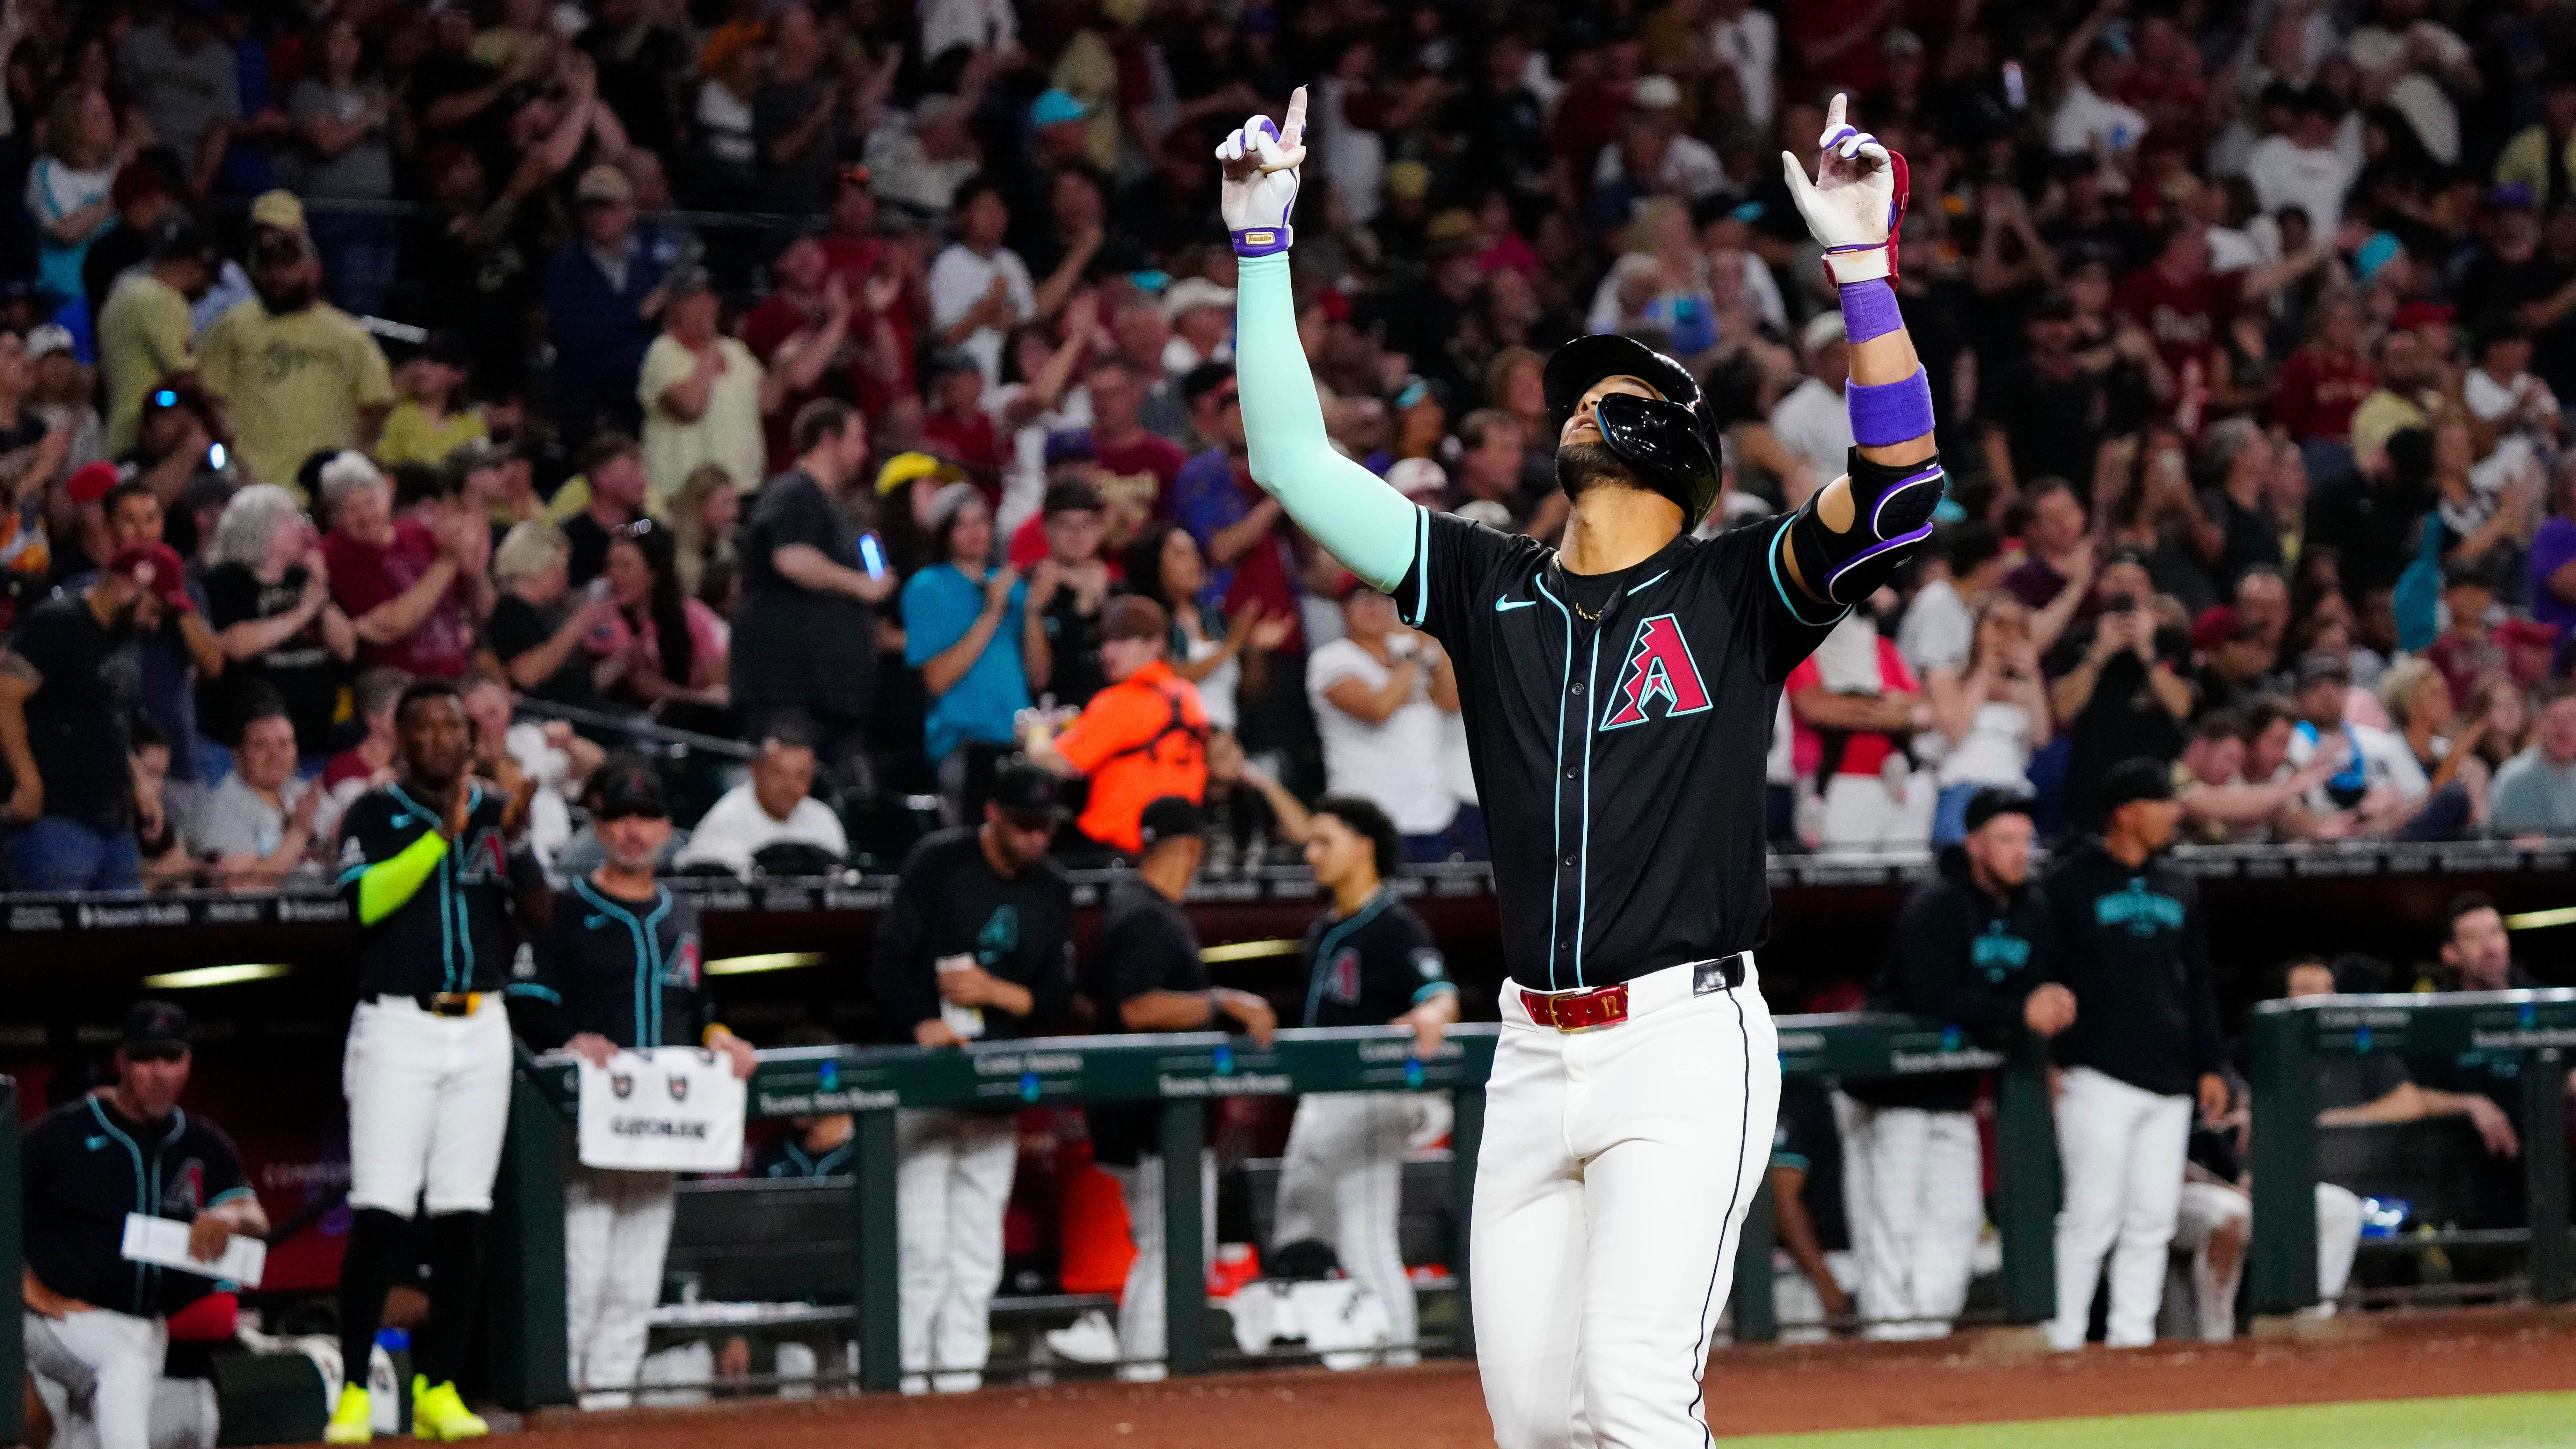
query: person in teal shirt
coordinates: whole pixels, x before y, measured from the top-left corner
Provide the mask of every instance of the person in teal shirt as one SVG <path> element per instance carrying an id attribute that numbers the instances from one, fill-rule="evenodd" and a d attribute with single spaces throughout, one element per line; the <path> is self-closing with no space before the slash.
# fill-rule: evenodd
<path id="1" fill-rule="evenodd" d="M 925 722 L 925 751 L 938 770 L 943 800 L 963 819 L 977 819 L 997 761 L 1012 751 L 1017 717 L 1045 687 L 1052 664 L 1039 610 L 1028 608 L 1029 583 L 1014 570 L 993 564 L 995 536 L 991 510 L 971 485 L 957 482 L 935 506 L 931 553 L 943 561 L 921 569 L 905 585 L 900 596 L 908 665 L 920 670 L 930 703 Z"/>

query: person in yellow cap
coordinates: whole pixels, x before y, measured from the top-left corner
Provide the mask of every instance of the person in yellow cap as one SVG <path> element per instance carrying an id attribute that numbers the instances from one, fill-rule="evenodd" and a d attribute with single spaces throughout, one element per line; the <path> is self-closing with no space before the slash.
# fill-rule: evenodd
<path id="1" fill-rule="evenodd" d="M 880 502 L 878 512 L 893 536 L 893 566 L 904 574 L 935 560 L 920 557 L 910 541 L 927 536 L 931 524 L 933 501 L 947 485 L 965 480 L 967 475 L 959 466 L 928 452 L 908 451 L 893 455 L 881 466 L 874 487 Z"/>
<path id="2" fill-rule="evenodd" d="M 353 318 L 321 299 L 322 265 L 307 233 L 302 203 L 291 193 L 275 189 L 254 200 L 249 270 L 257 297 L 231 307 L 209 327 L 200 342 L 200 368 L 205 386 L 229 406 L 237 437 L 236 456 L 257 480 L 276 483 L 300 494 L 297 471 L 313 453 L 370 446 L 394 400 L 389 364 L 377 343 Z"/>

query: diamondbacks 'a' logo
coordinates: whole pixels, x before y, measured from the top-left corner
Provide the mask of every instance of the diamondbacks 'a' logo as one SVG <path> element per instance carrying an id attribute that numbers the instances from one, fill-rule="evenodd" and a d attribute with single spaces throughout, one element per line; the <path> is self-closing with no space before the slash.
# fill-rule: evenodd
<path id="1" fill-rule="evenodd" d="M 1360 957 L 1355 949 L 1345 947 L 1337 953 L 1329 967 L 1325 988 L 1326 997 L 1343 1005 L 1356 1005 L 1360 996 Z"/>
<path id="2" fill-rule="evenodd" d="M 1601 729 L 1616 729 L 1648 722 L 1653 704 L 1660 698 L 1666 718 L 1706 711 L 1712 707 L 1710 697 L 1674 615 L 1666 612 L 1642 620 L 1629 650 L 1618 688 L 1614 691 Z"/>

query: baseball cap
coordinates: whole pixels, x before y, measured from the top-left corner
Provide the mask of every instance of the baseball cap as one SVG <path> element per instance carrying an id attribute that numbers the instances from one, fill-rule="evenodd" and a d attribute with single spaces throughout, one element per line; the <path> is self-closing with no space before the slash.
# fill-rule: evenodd
<path id="1" fill-rule="evenodd" d="M 119 1043 L 127 1048 L 176 1046 L 186 1049 L 190 1038 L 190 1021 L 183 1009 L 176 1004 L 157 1000 L 142 1000 L 130 1007 L 123 1020 Z"/>
<path id="2" fill-rule="evenodd" d="M 2191 637 L 2194 648 L 2206 651 L 2246 637 L 2252 632 L 2232 606 L 2221 603 L 2205 609 L 2194 621 Z"/>
<path id="3" fill-rule="evenodd" d="M 989 799 L 1016 823 L 1031 827 L 1058 821 L 1065 813 L 1060 782 L 1054 775 L 1030 762 L 1025 756 L 1013 755 L 997 765 Z"/>
<path id="4" fill-rule="evenodd" d="M 2455 308 L 2440 303 L 2418 300 L 2399 307 L 2392 318 L 2392 326 L 2405 331 L 2437 326 L 2448 326 L 2455 318 Z"/>
<path id="5" fill-rule="evenodd" d="M 1112 598 L 1102 612 L 1100 629 L 1104 640 L 1141 639 L 1163 640 L 1167 637 L 1170 626 L 1169 613 L 1158 603 L 1141 595 L 1128 594 Z"/>
<path id="6" fill-rule="evenodd" d="M 24 338 L 25 353 L 31 362 L 56 352 L 73 352 L 76 346 L 74 337 L 68 328 L 56 323 L 46 323 L 28 330 Z"/>
<path id="7" fill-rule="evenodd" d="M 116 464 L 104 461 L 93 461 L 74 471 L 66 483 L 67 494 L 75 505 L 93 504 L 101 500 L 119 481 L 120 474 Z"/>
<path id="8" fill-rule="evenodd" d="M 964 471 L 955 465 L 926 452 L 913 451 L 894 455 L 881 467 L 874 489 L 880 495 L 888 494 L 908 483 L 927 478 L 944 482 L 964 480 Z"/>
<path id="9" fill-rule="evenodd" d="M 670 814 L 661 776 L 652 766 L 642 761 L 630 760 L 608 763 L 595 775 L 592 788 L 594 819 L 605 821 L 635 817 L 665 819 Z"/>
<path id="10" fill-rule="evenodd" d="M 193 260 L 210 267 L 219 267 L 222 261 L 222 253 L 212 236 L 192 220 L 185 217 L 171 217 L 155 225 L 148 238 L 149 253 L 155 261 Z"/>
<path id="11" fill-rule="evenodd" d="M 2305 655 L 2300 659 L 2296 678 L 2300 688 L 2324 682 L 2350 683 L 2349 667 L 2343 658 L 2330 652 L 2317 651 Z"/>
<path id="12" fill-rule="evenodd" d="M 1235 301 L 1235 291 L 1204 278 L 1188 277 L 1173 283 L 1161 298 L 1162 309 L 1167 317 L 1176 317 L 1189 310 L 1202 307 L 1231 309 Z"/>
<path id="13" fill-rule="evenodd" d="M 1090 107 L 1063 89 L 1049 89 L 1039 95 L 1031 105 L 1030 120 L 1032 126 L 1041 128 L 1053 125 L 1084 120 L 1091 114 Z"/>
<path id="14" fill-rule="evenodd" d="M 273 189 L 256 197 L 249 212 L 252 226 L 303 234 L 306 230 L 306 215 L 302 201 L 292 192 L 282 189 Z"/>
<path id="15" fill-rule="evenodd" d="M 1200 837 L 1205 834 L 1204 814 L 1199 806 L 1183 797 L 1166 795 L 1155 799 L 1145 806 L 1140 817 L 1140 840 L 1146 849 L 1168 840 L 1185 837 Z"/>
<path id="16" fill-rule="evenodd" d="M 1428 458 L 1413 457 L 1396 460 L 1388 470 L 1385 481 L 1399 493 L 1409 499 L 1440 494 L 1447 486 L 1447 477 L 1440 464 Z"/>
<path id="17" fill-rule="evenodd" d="M 606 203 L 613 204 L 629 202 L 633 199 L 633 188 L 630 180 L 620 168 L 606 163 L 599 163 L 588 168 L 579 179 L 575 191 L 575 199 L 578 204 Z"/>
<path id="18" fill-rule="evenodd" d="M 184 560 L 165 542 L 138 543 L 121 548 L 109 561 L 106 571 L 131 578 L 146 588 L 167 607 L 182 612 L 193 611 L 193 604 L 186 593 Z"/>
<path id="19" fill-rule="evenodd" d="M 1826 345 L 1847 339 L 1847 325 L 1839 311 L 1827 310 L 1819 313 L 1806 324 L 1799 335 L 1802 350 L 1812 352 Z"/>
<path id="20" fill-rule="evenodd" d="M 1636 107 L 1647 109 L 1673 109 L 1679 106 L 1681 98 L 1680 86 L 1672 77 L 1661 75 L 1647 75 L 1637 80 L 1632 89 L 1631 100 Z"/>
<path id="21" fill-rule="evenodd" d="M 2164 761 L 2138 755 L 2117 763 L 2106 773 L 2101 790 L 2101 804 L 2106 815 L 2125 804 L 2141 800 L 2160 801 L 2172 799 L 2171 769 Z"/>
<path id="22" fill-rule="evenodd" d="M 1988 787 L 1975 791 L 1964 810 L 1964 828 L 1966 833 L 1973 834 L 1999 815 L 2012 814 L 2031 815 L 2032 801 L 2024 792 L 2006 787 Z"/>

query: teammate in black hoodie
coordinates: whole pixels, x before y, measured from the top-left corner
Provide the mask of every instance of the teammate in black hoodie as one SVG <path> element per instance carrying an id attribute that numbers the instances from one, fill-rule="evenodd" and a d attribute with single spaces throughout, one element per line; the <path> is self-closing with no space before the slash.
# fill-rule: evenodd
<path id="1" fill-rule="evenodd" d="M 1873 1338 L 1943 1337 L 1965 1299 L 1974 1247 L 1983 1225 L 1979 1133 L 1972 1111 L 1981 1073 L 1961 1071 L 1846 1082 L 1838 1105 L 1848 1179 L 1845 1194 L 1860 1271 L 1860 1310 Z M 1979 1046 L 2004 1049 L 2025 1029 L 2046 1038 L 2074 1020 L 2075 996 L 2053 980 L 2054 929 L 2043 894 L 2028 879 L 2033 829 L 2026 797 L 1988 788 L 1966 806 L 1966 839 L 1942 853 L 1939 876 L 1917 889 L 1903 912 L 1873 1005 L 1954 1024 Z"/>
<path id="2" fill-rule="evenodd" d="M 2060 1065 L 2056 1118 L 2066 1189 L 2056 1240 L 2058 1314 L 2046 1332 L 2060 1351 L 2081 1348 L 2103 1259 L 2110 1257 L 2109 1346 L 2151 1344 L 2176 1212 L 2195 1093 L 2204 1120 L 2224 1113 L 2229 1093 L 2219 1072 L 2224 1057 L 2196 882 L 2158 858 L 2181 816 L 2166 763 L 2139 757 L 2114 766 L 2104 779 L 2105 834 L 2054 867 L 2044 882 L 2061 954 L 2057 974 L 2080 1002 L 2081 1017 L 2055 1041 Z"/>

